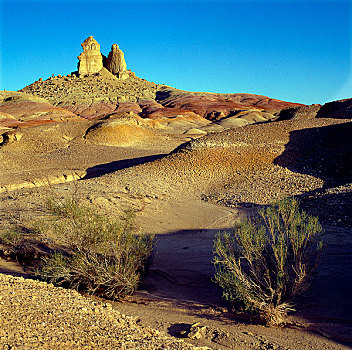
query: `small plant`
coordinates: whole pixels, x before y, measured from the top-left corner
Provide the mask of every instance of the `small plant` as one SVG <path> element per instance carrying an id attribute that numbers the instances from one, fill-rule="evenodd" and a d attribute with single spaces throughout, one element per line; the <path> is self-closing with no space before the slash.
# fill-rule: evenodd
<path id="1" fill-rule="evenodd" d="M 12 229 L 8 229 L 7 231 L 3 232 L 0 233 L 0 243 L 2 243 L 12 248 L 18 246 L 22 241 L 24 236 L 22 230 L 21 232 L 20 228 L 15 227 Z"/>
<path id="2" fill-rule="evenodd" d="M 223 288 L 223 296 L 233 305 L 240 303 L 248 310 L 256 312 L 265 320 L 268 325 L 278 325 L 284 323 L 287 313 L 294 310 L 291 302 L 293 297 L 305 291 L 315 270 L 322 251 L 322 242 L 318 239 L 323 229 L 317 219 L 300 210 L 296 199 L 285 199 L 259 211 L 258 216 L 251 220 L 246 220 L 231 233 L 219 234 L 214 243 L 214 262 L 216 269 L 215 281 Z"/>
<path id="3" fill-rule="evenodd" d="M 37 272 L 41 277 L 56 284 L 67 285 L 72 288 L 84 290 L 92 294 L 98 294 L 110 299 L 117 299 L 122 296 L 133 293 L 139 284 L 146 265 L 152 254 L 153 244 L 153 235 L 134 234 L 133 216 L 130 212 L 120 221 L 99 214 L 92 209 L 79 203 L 76 198 L 61 201 L 57 200 L 49 200 L 47 206 L 52 216 L 47 222 L 40 222 L 36 224 L 37 236 L 55 243 L 60 249 L 55 249 L 53 253 L 42 258 L 42 263 Z"/>

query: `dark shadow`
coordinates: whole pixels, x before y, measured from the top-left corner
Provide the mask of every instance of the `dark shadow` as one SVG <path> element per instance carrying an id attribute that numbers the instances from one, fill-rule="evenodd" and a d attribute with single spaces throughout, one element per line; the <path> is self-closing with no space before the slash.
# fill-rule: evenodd
<path id="1" fill-rule="evenodd" d="M 345 99 L 343 100 L 333 101 L 325 104 L 321 107 L 317 114 L 316 118 L 339 118 L 343 119 L 348 118 L 352 118 L 352 99 Z"/>
<path id="2" fill-rule="evenodd" d="M 160 154 L 148 156 L 122 160 L 101 164 L 88 168 L 86 176 L 81 179 L 88 179 L 101 176 L 110 173 L 114 172 L 118 170 L 125 169 L 134 166 L 154 161 L 162 158 L 168 154 Z"/>
<path id="3" fill-rule="evenodd" d="M 24 272 L 20 271 L 17 269 L 13 269 L 1 266 L 0 267 L 0 274 L 9 275 L 17 277 L 21 277 L 29 279 L 33 278 L 28 274 Z"/>
<path id="4" fill-rule="evenodd" d="M 159 103 L 164 106 L 165 103 L 164 100 L 169 98 L 171 95 L 171 90 L 161 90 L 157 91 L 156 90 L 156 95 L 155 100 Z"/>
<path id="5" fill-rule="evenodd" d="M 155 248 L 157 252 L 156 259 L 151 267 L 144 287 L 148 293 L 144 294 L 152 298 L 156 298 L 157 304 L 161 300 L 168 301 L 175 307 L 187 310 L 187 314 L 199 318 L 218 321 L 225 325 L 232 325 L 236 323 L 249 324 L 263 324 L 259 319 L 241 310 L 226 311 L 228 306 L 222 296 L 222 289 L 211 281 L 215 271 L 211 262 L 213 257 L 213 240 L 218 231 L 212 230 L 173 232 L 156 236 L 157 244 Z M 294 321 L 306 323 L 302 330 L 324 336 L 340 344 L 352 346 L 352 338 L 352 279 L 352 232 L 348 229 L 329 227 L 323 238 L 326 248 L 320 265 L 311 287 L 306 293 L 295 301 L 297 312 L 292 314 Z M 183 324 L 176 324 L 170 328 L 170 334 L 174 335 L 182 329 Z M 297 327 L 294 323 L 288 327 Z"/>
<path id="6" fill-rule="evenodd" d="M 182 331 L 186 331 L 190 329 L 191 324 L 181 323 L 176 323 L 172 325 L 168 328 L 168 333 L 172 336 L 178 338 L 183 338 L 183 336 L 181 334 Z"/>
<path id="7" fill-rule="evenodd" d="M 299 196 L 295 196 L 299 201 L 301 207 L 311 215 L 316 216 L 322 224 L 348 228 L 352 226 L 352 187 L 343 191 L 334 193 L 334 189 L 318 189 L 314 191 L 307 192 Z"/>
<path id="8" fill-rule="evenodd" d="M 277 121 L 290 120 L 295 118 L 295 114 L 297 110 L 297 107 L 291 107 L 281 110 L 277 115 L 277 119 L 274 121 Z"/>
<path id="9" fill-rule="evenodd" d="M 196 230 L 178 231 L 165 234 L 156 235 L 155 257 L 145 281 L 144 288 L 149 292 L 158 297 L 182 301 L 184 305 L 211 304 L 224 307 L 226 304 L 222 299 L 222 289 L 211 281 L 215 271 L 212 263 L 213 255 L 213 242 L 219 230 L 206 230 Z"/>
<path id="10" fill-rule="evenodd" d="M 352 181 L 352 123 L 342 123 L 344 124 L 331 125 L 323 127 L 298 130 L 290 132 L 290 137 L 289 141 L 286 145 L 285 150 L 281 155 L 274 160 L 274 164 L 287 168 L 295 172 L 311 175 L 323 179 L 325 183 L 325 187 L 339 186 Z"/>

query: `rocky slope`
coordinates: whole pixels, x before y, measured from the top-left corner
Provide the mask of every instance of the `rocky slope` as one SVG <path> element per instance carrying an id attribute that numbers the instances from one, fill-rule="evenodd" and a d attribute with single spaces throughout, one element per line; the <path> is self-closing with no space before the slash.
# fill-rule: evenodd
<path id="1" fill-rule="evenodd" d="M 170 337 L 168 337 L 149 327 L 143 327 L 137 323 L 137 320 L 123 315 L 109 304 L 98 303 L 84 297 L 75 291 L 58 288 L 46 283 L 0 274 L 0 313 L 1 317 L 0 344 L 5 349 L 95 349 L 99 348 L 110 349 L 167 349 L 182 350 L 201 349 Z"/>
<path id="2" fill-rule="evenodd" d="M 118 101 L 122 102 L 126 101 L 131 102 L 135 102 L 139 99 L 154 99 L 157 87 L 157 85 L 137 77 L 133 76 L 125 80 L 121 80 L 112 74 L 104 67 L 101 71 L 93 75 L 78 77 L 74 74 L 70 74 L 66 76 L 62 76 L 50 77 L 44 81 L 40 79 L 32 84 L 22 89 L 21 92 L 29 93 L 46 99 L 54 105 L 66 106 L 71 105 L 89 105 L 93 103 L 112 103 L 116 105 Z"/>

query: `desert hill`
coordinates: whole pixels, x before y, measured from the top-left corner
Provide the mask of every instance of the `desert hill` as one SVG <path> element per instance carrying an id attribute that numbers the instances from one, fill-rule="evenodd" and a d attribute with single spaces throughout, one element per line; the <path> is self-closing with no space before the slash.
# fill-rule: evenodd
<path id="1" fill-rule="evenodd" d="M 77 193 L 83 202 L 112 217 L 131 209 L 135 213 L 137 230 L 157 234 L 154 260 L 144 283 L 135 295 L 113 305 L 109 311 L 89 300 L 85 311 L 83 297 L 39 283 L 9 278 L 0 279 L 3 288 L 0 305 L 11 305 L 17 312 L 6 312 L 5 332 L 0 333 L 0 341 L 11 341 L 20 335 L 33 347 L 39 344 L 32 334 L 53 340 L 51 329 L 43 324 L 46 318 L 63 332 L 62 340 L 70 344 L 75 334 L 85 334 L 84 324 L 92 325 L 96 340 L 109 344 L 114 341 L 101 336 L 107 330 L 97 327 L 96 321 L 106 316 L 117 315 L 114 328 L 121 338 L 144 347 L 192 348 L 143 327 L 150 326 L 171 336 L 179 337 L 182 330 L 197 322 L 207 330 L 199 339 L 186 339 L 194 345 L 218 349 L 260 350 L 347 349 L 351 347 L 351 300 L 352 280 L 350 255 L 352 251 L 352 184 L 351 161 L 352 157 L 350 108 L 352 99 L 308 106 L 246 93 L 223 94 L 185 91 L 139 78 L 127 68 L 122 50 L 114 43 L 108 56 L 102 56 L 98 43 L 90 36 L 83 42 L 78 71 L 67 75 L 40 79 L 18 92 L 0 91 L 0 223 L 4 229 L 15 220 L 31 223 L 43 216 L 43 204 L 53 193 L 61 198 Z M 299 198 L 303 208 L 320 219 L 325 229 L 326 250 L 310 291 L 299 300 L 296 313 L 291 316 L 285 329 L 267 328 L 237 313 L 230 312 L 221 297 L 221 289 L 213 283 L 213 241 L 218 232 L 229 231 L 246 216 L 284 196 Z M 28 276 L 25 263 L 21 265 L 0 245 L 0 273 Z M 46 304 L 56 292 L 79 308 L 77 316 L 58 303 Z M 29 305 L 25 314 L 9 297 L 9 288 Z M 45 300 L 45 310 L 52 306 L 50 317 L 40 314 L 39 300 Z M 54 320 L 54 315 L 68 315 L 70 327 Z M 29 323 L 25 332 L 15 326 L 22 317 Z M 122 316 L 115 310 L 138 318 L 133 320 Z M 32 299 L 26 288 L 37 290 Z M 132 330 L 139 334 L 131 338 Z M 85 323 L 80 322 L 83 311 Z M 29 314 L 36 318 L 29 322 Z M 40 327 L 30 331 L 37 323 Z"/>
<path id="2" fill-rule="evenodd" d="M 82 119 L 75 114 L 67 110 L 52 105 L 46 100 L 30 94 L 16 92 L 0 91 L 0 131 L 19 128 L 24 128 L 44 124 L 72 120 L 77 120 Z"/>

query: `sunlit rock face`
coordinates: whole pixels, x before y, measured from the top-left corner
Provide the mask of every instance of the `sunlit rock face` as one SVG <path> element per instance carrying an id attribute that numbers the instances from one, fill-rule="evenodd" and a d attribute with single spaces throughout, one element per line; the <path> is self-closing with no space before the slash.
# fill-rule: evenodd
<path id="1" fill-rule="evenodd" d="M 100 51 L 100 46 L 97 41 L 92 37 L 94 36 L 89 36 L 82 44 L 83 51 L 78 57 L 79 61 L 78 68 L 78 72 L 80 76 L 88 75 L 96 73 L 100 71 L 103 67 L 103 57 Z"/>
<path id="2" fill-rule="evenodd" d="M 126 70 L 127 69 L 125 60 L 124 55 L 124 54 L 117 44 L 113 44 L 111 48 L 111 50 L 107 58 L 107 64 L 106 68 L 113 74 L 120 78 L 128 77 L 128 74 Z"/>

